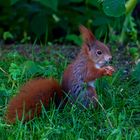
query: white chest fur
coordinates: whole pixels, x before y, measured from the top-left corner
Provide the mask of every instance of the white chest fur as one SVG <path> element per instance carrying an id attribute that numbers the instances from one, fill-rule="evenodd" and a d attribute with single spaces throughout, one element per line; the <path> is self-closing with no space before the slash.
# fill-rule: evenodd
<path id="1" fill-rule="evenodd" d="M 94 82 L 96 81 L 91 81 L 87 83 L 89 84 L 88 85 L 94 88 L 95 88 Z"/>
<path id="2" fill-rule="evenodd" d="M 98 70 L 99 68 L 101 67 L 97 64 L 95 65 Z"/>

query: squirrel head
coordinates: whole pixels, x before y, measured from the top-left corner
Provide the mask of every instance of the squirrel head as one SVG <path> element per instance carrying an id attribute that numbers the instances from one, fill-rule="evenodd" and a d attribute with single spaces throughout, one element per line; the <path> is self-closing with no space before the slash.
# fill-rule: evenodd
<path id="1" fill-rule="evenodd" d="M 104 44 L 96 39 L 96 38 L 89 29 L 88 29 L 82 25 L 80 26 L 80 30 L 83 40 L 83 45 L 82 50 L 86 53 L 89 58 L 90 59 L 94 62 L 97 68 L 99 68 L 103 66 L 110 61 L 112 57 L 108 47 Z"/>

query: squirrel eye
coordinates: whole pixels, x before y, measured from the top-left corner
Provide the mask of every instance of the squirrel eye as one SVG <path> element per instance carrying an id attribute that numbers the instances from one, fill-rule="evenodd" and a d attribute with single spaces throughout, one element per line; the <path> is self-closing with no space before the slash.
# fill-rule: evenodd
<path id="1" fill-rule="evenodd" d="M 99 55 L 103 54 L 102 53 L 102 51 L 98 50 L 96 53 Z"/>

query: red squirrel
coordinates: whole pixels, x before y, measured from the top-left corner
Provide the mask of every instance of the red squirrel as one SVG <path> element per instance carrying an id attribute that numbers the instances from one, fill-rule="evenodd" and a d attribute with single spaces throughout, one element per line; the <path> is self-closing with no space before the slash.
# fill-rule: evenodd
<path id="1" fill-rule="evenodd" d="M 55 100 L 59 105 L 59 102 L 64 99 L 62 98 L 65 96 L 64 92 L 72 96 L 72 100 L 73 104 L 77 99 L 81 99 L 79 100 L 83 106 L 88 107 L 90 103 L 93 103 L 95 107 L 96 106 L 96 102 L 95 98 L 97 98 L 97 96 L 94 85 L 95 80 L 103 76 L 111 76 L 115 70 L 112 66 L 103 66 L 108 62 L 109 62 L 112 57 L 108 48 L 106 45 L 97 40 L 90 30 L 85 27 L 82 25 L 80 26 L 80 30 L 83 40 L 83 44 L 81 50 L 75 60 L 70 64 L 68 66 L 64 72 L 62 79 L 62 85 L 60 86 L 57 81 L 51 78 L 49 79 L 42 78 L 38 79 L 35 79 L 28 82 L 22 87 L 19 93 L 19 94 L 11 99 L 8 105 L 7 110 L 5 116 L 6 121 L 10 123 L 15 123 L 17 117 L 20 120 L 27 121 L 31 119 L 36 115 L 40 115 L 42 109 L 42 105 L 43 103 L 44 107 L 48 107 L 51 100 L 55 98 Z"/>

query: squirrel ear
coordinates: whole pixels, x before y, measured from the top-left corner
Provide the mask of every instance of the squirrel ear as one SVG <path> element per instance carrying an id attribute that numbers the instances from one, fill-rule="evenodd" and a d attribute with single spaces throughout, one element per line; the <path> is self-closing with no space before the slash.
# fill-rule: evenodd
<path id="1" fill-rule="evenodd" d="M 84 43 L 89 44 L 93 43 L 96 39 L 94 35 L 93 35 L 91 31 L 84 26 L 82 25 L 80 25 L 79 29 L 83 39 Z"/>

